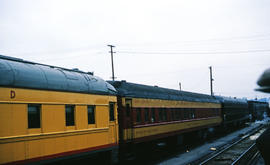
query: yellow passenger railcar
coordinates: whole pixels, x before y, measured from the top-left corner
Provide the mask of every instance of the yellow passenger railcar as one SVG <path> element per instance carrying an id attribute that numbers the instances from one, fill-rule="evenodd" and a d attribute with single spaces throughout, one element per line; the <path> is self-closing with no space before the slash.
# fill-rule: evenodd
<path id="1" fill-rule="evenodd" d="M 0 56 L 0 164 L 11 163 L 26 163 L 38 161 L 44 163 L 82 156 L 98 152 L 111 152 L 113 162 L 117 162 L 118 140 L 118 128 L 117 115 L 116 92 L 114 88 L 103 80 L 89 73 L 82 72 L 76 69 L 72 70 L 30 62 L 15 58 Z"/>
<path id="2" fill-rule="evenodd" d="M 149 86 L 140 84 L 136 84 L 124 81 L 109 81 L 115 87 L 118 92 L 118 102 L 119 124 L 119 132 L 120 154 L 134 150 L 134 146 L 137 146 L 162 139 L 175 144 L 182 144 L 183 134 L 184 133 L 197 131 L 198 136 L 204 136 L 222 123 L 221 112 L 221 103 L 213 97 L 208 95 L 201 94 L 162 88 L 155 86 Z"/>

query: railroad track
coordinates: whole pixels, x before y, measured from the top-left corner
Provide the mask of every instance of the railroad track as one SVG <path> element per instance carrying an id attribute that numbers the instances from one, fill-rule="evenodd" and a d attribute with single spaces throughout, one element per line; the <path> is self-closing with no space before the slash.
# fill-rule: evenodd
<path id="1" fill-rule="evenodd" d="M 257 149 L 255 144 L 257 137 L 265 131 L 266 129 L 262 127 L 259 127 L 259 128 L 253 131 L 248 134 L 243 136 L 238 140 L 232 143 L 225 146 L 220 150 L 209 156 L 209 157 L 202 160 L 196 161 L 195 165 L 196 164 L 205 165 L 210 165 L 229 164 L 233 165 L 240 164 L 246 164 L 256 158 L 256 155 L 259 153 Z"/>

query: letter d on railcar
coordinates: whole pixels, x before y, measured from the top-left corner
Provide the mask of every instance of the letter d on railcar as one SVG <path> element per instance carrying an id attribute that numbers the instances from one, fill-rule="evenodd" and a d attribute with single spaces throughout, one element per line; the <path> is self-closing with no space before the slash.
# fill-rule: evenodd
<path id="1" fill-rule="evenodd" d="M 15 91 L 11 90 L 10 93 L 10 98 L 13 99 L 17 96 L 16 95 Z"/>

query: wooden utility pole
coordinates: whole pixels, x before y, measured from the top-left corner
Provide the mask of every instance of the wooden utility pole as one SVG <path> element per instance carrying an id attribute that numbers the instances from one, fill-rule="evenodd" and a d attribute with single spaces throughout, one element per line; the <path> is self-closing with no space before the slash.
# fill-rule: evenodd
<path id="1" fill-rule="evenodd" d="M 209 67 L 210 71 L 210 84 L 211 96 L 213 96 L 214 95 L 213 90 L 213 83 L 214 79 L 212 77 L 212 66 Z"/>
<path id="2" fill-rule="evenodd" d="M 114 81 L 116 77 L 114 75 L 114 66 L 113 57 L 113 53 L 116 53 L 114 52 L 113 51 L 113 47 L 116 47 L 112 45 L 106 45 L 110 47 L 110 49 L 109 53 L 111 53 L 111 57 L 112 69 L 112 80 Z"/>

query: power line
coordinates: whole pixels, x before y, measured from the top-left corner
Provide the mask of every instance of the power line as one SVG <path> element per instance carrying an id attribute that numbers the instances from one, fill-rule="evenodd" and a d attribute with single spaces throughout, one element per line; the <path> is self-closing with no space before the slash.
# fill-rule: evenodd
<path id="1" fill-rule="evenodd" d="M 268 38 L 257 38 L 237 39 L 226 39 L 220 40 L 216 39 L 210 40 L 212 39 L 206 40 L 196 41 L 178 42 L 173 42 L 161 44 L 164 46 L 164 45 L 167 46 L 171 45 L 176 46 L 176 45 L 189 46 L 207 46 L 222 45 L 226 45 L 239 43 L 243 44 L 244 43 L 253 42 L 258 43 L 269 42 L 270 38 L 266 37 Z"/>
<path id="2" fill-rule="evenodd" d="M 219 43 L 226 41 L 235 42 L 241 41 L 242 43 L 242 40 L 249 41 L 266 40 L 270 40 L 270 34 L 266 33 L 268 34 L 263 34 L 244 36 L 239 36 L 219 38 L 214 38 L 198 40 L 190 40 L 175 42 L 149 43 L 144 43 L 141 45 L 160 45 L 158 44 L 167 45 L 176 45 L 180 44 L 194 45 L 194 46 L 198 44 L 202 45 L 209 44 L 207 45 L 221 44 Z M 98 47 L 102 46 L 100 44 L 96 44 L 94 45 L 90 45 L 78 47 L 71 48 L 65 49 L 52 50 L 44 51 L 33 51 L 14 53 L 15 52 L 12 52 L 8 54 L 16 55 L 20 55 L 24 54 L 28 55 L 35 54 L 60 54 L 76 52 L 84 51 L 88 51 L 97 50 L 97 46 Z M 132 47 L 134 47 L 134 43 L 133 42 Z M 198 54 L 196 53 L 191 53 L 194 54 Z"/>
<path id="3" fill-rule="evenodd" d="M 203 45 L 207 44 L 211 45 L 220 44 L 225 42 L 225 45 L 229 40 L 230 44 L 232 42 L 255 41 L 263 41 L 270 40 L 270 34 L 266 33 L 267 34 L 261 34 L 245 36 L 237 36 L 229 37 L 217 38 L 213 38 L 197 40 L 191 40 L 175 41 L 171 41 L 159 43 L 140 43 L 140 45 L 153 45 L 162 44 L 163 46 L 172 45 L 199 45 L 197 44 Z M 137 44 L 134 44 L 133 42 L 132 47 Z"/>
<path id="4" fill-rule="evenodd" d="M 227 37 L 221 38 L 213 38 L 202 40 L 195 40 L 185 41 L 188 42 L 204 42 L 219 41 L 217 42 L 226 41 L 241 40 L 261 40 L 270 39 L 269 36 L 270 38 L 270 34 L 260 34 L 258 35 L 242 36 Z"/>
<path id="5" fill-rule="evenodd" d="M 196 52 L 189 51 L 183 52 L 184 51 L 180 52 L 163 52 L 165 51 L 161 52 L 153 52 L 137 51 L 118 51 L 118 53 L 127 54 L 127 53 L 132 54 L 177 54 L 175 55 L 180 54 L 234 54 L 251 53 L 257 53 L 270 52 L 270 49 L 262 49 L 260 50 L 248 50 L 232 51 L 208 51 L 202 52 L 204 51 L 198 52 L 200 51 Z"/>

